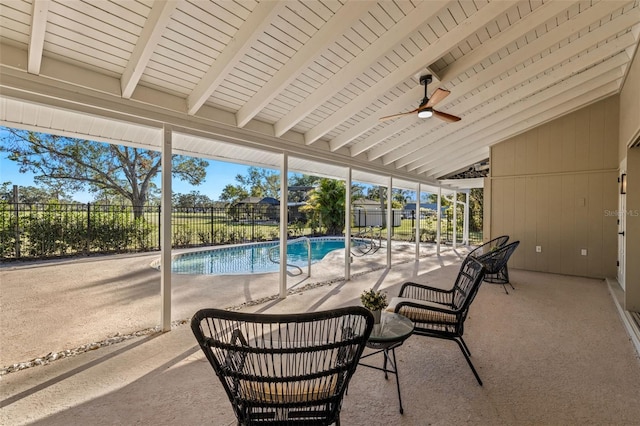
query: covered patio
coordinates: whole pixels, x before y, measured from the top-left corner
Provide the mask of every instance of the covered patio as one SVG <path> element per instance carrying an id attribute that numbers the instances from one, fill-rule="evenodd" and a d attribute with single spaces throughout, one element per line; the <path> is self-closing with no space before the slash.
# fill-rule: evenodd
<path id="1" fill-rule="evenodd" d="M 413 336 L 399 350 L 406 414 L 399 416 L 392 384 L 372 371 L 358 370 L 344 405 L 344 424 L 604 424 L 635 424 L 639 418 L 640 368 L 638 364 L 640 291 L 640 228 L 640 1 L 348 1 L 260 1 L 80 1 L 14 0 L 0 7 L 0 123 L 5 126 L 161 151 L 163 155 L 163 241 L 170 241 L 171 154 L 182 154 L 281 170 L 280 236 L 286 235 L 287 175 L 292 171 L 352 181 L 456 197 L 474 187 L 484 187 L 484 239 L 506 234 L 522 243 L 510 263 L 515 291 L 506 296 L 499 286 L 483 285 L 471 311 L 466 337 L 486 386 L 478 387 L 454 345 Z M 170 332 L 149 335 L 2 377 L 2 422 L 10 424 L 126 423 L 157 424 L 234 424 L 232 413 L 186 326 L 179 325 Z M 378 286 L 394 296 L 405 279 L 452 282 L 463 247 L 420 257 L 417 243 L 413 261 L 392 266 L 392 250 L 386 251 L 386 268 L 352 277 L 349 256 L 342 257 L 345 280 L 287 295 L 286 256 L 282 256 L 277 299 L 242 309 L 290 313 L 357 303 L 362 289 Z M 171 246 L 163 243 L 161 274 L 146 282 L 156 295 L 154 311 L 164 332 L 178 316 L 169 269 Z M 485 179 L 449 179 L 488 163 L 491 170 Z M 420 85 L 424 75 L 432 75 L 429 86 Z M 27 310 L 16 313 L 25 322 L 29 317 Z M 281 237 L 281 253 L 286 254 L 286 239 Z M 136 303 L 136 292 L 122 302 Z M 108 315 L 100 325 L 109 330 Z"/>

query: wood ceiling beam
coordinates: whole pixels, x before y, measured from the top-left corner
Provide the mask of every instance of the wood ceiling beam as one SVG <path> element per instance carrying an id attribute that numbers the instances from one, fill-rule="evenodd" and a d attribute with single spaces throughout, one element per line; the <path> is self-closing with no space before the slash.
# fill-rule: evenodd
<path id="1" fill-rule="evenodd" d="M 618 90 L 620 82 L 613 81 L 593 91 L 573 99 L 553 109 L 546 110 L 542 113 L 532 118 L 524 125 L 518 127 L 518 132 L 514 134 L 511 129 L 507 128 L 479 141 L 478 146 L 483 145 L 479 148 L 474 148 L 472 151 L 464 153 L 452 160 L 430 170 L 423 171 L 430 178 L 435 179 L 453 172 L 459 169 L 461 164 L 470 164 L 487 158 L 491 146 L 516 136 L 559 117 L 570 113 L 615 94 Z"/>
<path id="2" fill-rule="evenodd" d="M 35 0 L 32 5 L 32 13 L 31 30 L 29 39 L 28 54 L 28 62 L 27 69 L 29 73 L 36 74 L 40 73 L 46 28 L 50 1 L 48 0 Z"/>
<path id="3" fill-rule="evenodd" d="M 553 0 L 543 4 L 524 17 L 495 36 L 484 42 L 467 55 L 457 60 L 440 72 L 441 77 L 443 82 L 451 81 L 463 73 L 517 40 L 525 35 L 533 29 L 553 18 L 572 6 L 573 3 L 559 0 Z"/>
<path id="4" fill-rule="evenodd" d="M 407 145 L 399 149 L 401 155 L 391 153 L 383 158 L 383 164 L 389 164 L 389 161 L 395 161 L 398 168 L 413 164 L 418 164 L 422 160 L 429 160 L 431 156 L 426 153 L 417 156 L 414 152 L 422 149 L 456 131 L 462 131 L 466 134 L 473 133 L 477 127 L 475 123 L 512 104 L 514 99 L 524 99 L 558 82 L 577 74 L 594 63 L 608 59 L 605 66 L 612 68 L 622 65 L 629 58 L 623 50 L 626 43 L 634 43 L 633 37 L 629 34 L 611 43 L 606 44 L 572 61 L 565 66 L 549 72 L 527 85 L 520 87 L 508 96 L 504 96 L 475 110 L 465 116 L 464 125 L 459 122 L 449 124 L 433 133 L 424 136 L 419 140 L 415 139 Z M 522 81 L 510 82 L 506 78 L 503 82 L 510 88 L 522 83 Z M 541 72 L 551 68 L 544 64 L 545 58 L 540 63 Z M 519 112 L 522 107 L 516 104 L 509 108 L 516 108 L 512 112 Z M 609 57 L 614 51 L 620 51 L 614 58 Z M 555 62 L 554 58 L 550 56 L 545 59 Z M 408 153 L 406 147 L 411 146 L 412 150 Z M 412 134 L 406 137 L 414 136 L 417 138 L 421 136 Z M 525 73 L 522 77 L 532 78 Z M 425 138 L 431 143 L 425 144 Z M 562 62 L 567 58 L 560 58 Z M 517 72 L 513 77 L 519 76 Z"/>
<path id="5" fill-rule="evenodd" d="M 391 73 L 383 78 L 363 93 L 317 125 L 305 133 L 305 143 L 310 144 L 316 141 L 344 121 L 368 106 L 385 93 L 401 82 L 412 76 L 441 57 L 458 44 L 477 31 L 484 27 L 490 22 L 496 19 L 510 7 L 513 3 L 493 2 L 485 6 L 476 13 L 463 21 L 450 31 L 435 41 L 426 49 L 403 64 Z"/>
<path id="6" fill-rule="evenodd" d="M 402 19 L 369 46 L 322 85 L 320 89 L 310 95 L 291 112 L 279 120 L 274 126 L 276 136 L 280 136 L 290 129 L 325 102 L 349 84 L 366 70 L 375 62 L 396 46 L 429 19 L 447 7 L 448 2 L 443 1 L 423 2 L 413 11 Z"/>
<path id="7" fill-rule="evenodd" d="M 433 81 L 430 85 L 431 92 L 442 86 L 463 72 L 485 59 L 488 55 L 498 51 L 505 46 L 526 34 L 532 27 L 546 21 L 571 6 L 570 2 L 552 1 L 539 7 L 516 24 L 510 27 L 496 36 L 486 41 L 476 49 L 456 61 L 440 73 L 441 82 Z M 348 143 L 379 124 L 378 117 L 393 114 L 407 107 L 401 103 L 399 107 L 385 108 L 378 111 L 379 116 L 371 116 L 356 125 L 330 142 L 331 149 L 336 149 Z M 373 139 L 365 139 L 356 143 L 350 148 L 353 157 L 377 145 L 380 141 Z M 421 99 L 423 91 L 422 87 L 418 85 L 419 89 L 414 91 L 417 95 L 407 101 L 414 102 Z M 400 123 L 395 127 L 399 132 Z"/>
<path id="8" fill-rule="evenodd" d="M 409 171 L 417 169 L 423 171 L 427 170 L 449 155 L 460 154 L 460 150 L 473 145 L 474 140 L 481 139 L 490 134 L 494 133 L 498 130 L 510 128 L 516 129 L 521 122 L 527 122 L 533 116 L 583 94 L 622 77 L 622 70 L 620 65 L 612 69 L 608 64 L 601 64 L 580 75 L 562 82 L 521 101 L 521 108 L 507 108 L 482 120 L 478 126 L 464 132 L 455 133 L 455 137 L 444 138 L 438 143 L 442 148 L 436 150 L 428 161 L 421 160 L 406 167 Z"/>
<path id="9" fill-rule="evenodd" d="M 548 55 L 490 87 L 495 96 L 521 84 L 526 81 L 567 60 L 566 56 L 558 51 Z M 636 11 L 619 17 L 610 24 L 599 28 L 574 41 L 574 47 L 573 52 L 577 54 L 611 37 L 627 28 L 640 18 L 640 11 Z M 592 60 L 575 60 L 582 66 L 575 68 L 571 63 L 566 66 L 571 68 L 570 72 L 574 73 L 581 69 L 606 58 L 615 52 L 622 50 L 637 42 L 630 33 L 597 49 L 597 53 L 591 52 L 585 55 Z M 414 152 L 424 147 L 424 143 L 419 140 L 414 140 L 401 147 L 397 147 L 394 151 L 384 158 L 383 162 L 399 161 L 398 168 L 408 163 L 398 160 L 408 157 L 411 162 L 417 161 Z M 512 62 L 504 60 L 497 64 L 498 68 L 492 73 L 492 66 L 478 74 L 486 74 L 482 79 L 490 79 L 505 72 L 519 62 L 532 55 L 532 51 L 527 50 L 527 54 Z M 456 109 L 463 113 L 479 106 L 486 101 L 485 97 L 478 95 L 464 100 L 456 105 Z M 464 117 L 460 122 L 450 124 L 438 134 L 428 135 L 435 140 L 443 133 L 449 134 L 452 130 L 470 125 L 468 117 Z M 557 33 L 553 39 L 549 39 L 542 45 L 543 50 L 562 41 L 567 36 Z M 460 97 L 458 87 L 465 85 L 466 81 L 452 89 L 456 97 Z M 472 90 L 478 86 L 467 85 L 466 90 Z M 589 21 L 583 25 L 589 25 Z M 383 152 L 381 147 L 379 152 Z"/>
<path id="10" fill-rule="evenodd" d="M 297 51 L 255 95 L 235 114 L 238 127 L 243 127 L 276 97 L 293 81 L 334 42 L 336 38 L 341 36 L 371 7 L 372 3 L 362 1 L 346 2 L 314 35 L 305 43 L 304 48 Z"/>
<path id="11" fill-rule="evenodd" d="M 510 131 L 515 135 L 542 123 L 538 117 L 556 117 L 565 114 L 574 108 L 575 103 L 573 100 L 596 93 L 598 99 L 605 94 L 611 93 L 611 84 L 618 84 L 624 74 L 620 66 L 601 75 L 593 76 L 588 82 L 574 81 L 569 80 L 546 90 L 524 101 L 530 107 L 513 115 L 509 109 L 490 117 L 487 121 L 492 123 L 474 133 L 472 141 L 467 137 L 462 137 L 444 149 L 438 151 L 434 159 L 424 166 L 418 169 L 418 173 L 431 173 L 435 170 L 441 170 L 438 163 L 450 156 L 459 159 L 463 157 L 469 149 L 482 146 L 480 141 L 486 142 L 486 139 L 499 132 Z M 615 86 L 614 91 L 620 88 Z M 579 87 L 579 93 L 575 92 Z M 550 116 L 550 111 L 554 112 Z"/>
<path id="12" fill-rule="evenodd" d="M 154 2 L 151 10 L 125 69 L 121 78 L 121 84 L 122 98 L 130 99 L 149 61 L 162 37 L 173 13 L 179 2 L 171 0 L 172 1 L 158 1 Z"/>
<path id="13" fill-rule="evenodd" d="M 216 59 L 202 79 L 187 98 L 187 110 L 189 115 L 195 115 L 202 106 L 245 55 L 251 47 L 282 9 L 286 6 L 286 2 L 274 1 L 261 1 L 254 9 L 246 20 Z"/>
<path id="14" fill-rule="evenodd" d="M 330 149 L 334 151 L 344 146 L 376 126 L 380 125 L 379 116 L 389 115 L 405 108 L 408 103 L 420 98 L 423 94 L 423 89 L 420 85 L 414 89 L 406 92 L 384 107 L 377 111 L 377 115 L 371 115 L 356 124 L 349 129 L 330 141 Z M 379 141 L 369 141 L 365 140 L 355 143 L 349 147 L 350 155 L 354 157 L 373 147 Z"/>
<path id="15" fill-rule="evenodd" d="M 556 27 L 489 67 L 475 74 L 452 89 L 453 96 L 449 96 L 439 107 L 445 107 L 463 95 L 491 81 L 502 74 L 527 61 L 533 56 L 553 47 L 565 40 L 603 19 L 630 2 L 602 1 L 587 9 L 583 12 L 574 16 L 568 21 Z M 573 50 L 576 54 L 581 51 L 622 31 L 638 22 L 640 15 L 637 8 L 628 14 L 622 15 L 604 25 L 573 41 L 575 49 Z"/>

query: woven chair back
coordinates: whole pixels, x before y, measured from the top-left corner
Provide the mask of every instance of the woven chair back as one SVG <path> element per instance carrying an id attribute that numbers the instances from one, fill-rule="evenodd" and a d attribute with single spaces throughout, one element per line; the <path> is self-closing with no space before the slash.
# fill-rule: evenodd
<path id="1" fill-rule="evenodd" d="M 489 252 L 484 255 L 476 258 L 485 266 L 487 274 L 494 274 L 501 270 L 507 263 L 509 259 L 519 244 L 519 241 L 515 241 Z"/>
<path id="2" fill-rule="evenodd" d="M 483 279 L 485 272 L 483 265 L 478 260 L 468 255 L 463 261 L 460 268 L 453 288 L 452 303 L 454 309 L 466 311 L 473 300 Z"/>
<path id="3" fill-rule="evenodd" d="M 477 258 L 479 258 L 490 253 L 495 250 L 505 245 L 509 239 L 510 236 L 504 235 L 493 239 L 479 246 L 470 252 L 468 255 Z"/>
<path id="4" fill-rule="evenodd" d="M 224 387 L 240 424 L 330 424 L 338 421 L 342 399 L 373 327 L 373 318 L 370 312 L 362 307 L 356 306 L 321 312 L 282 315 L 252 314 L 211 309 L 205 309 L 197 312 L 191 322 L 192 330 L 202 349 Z"/>

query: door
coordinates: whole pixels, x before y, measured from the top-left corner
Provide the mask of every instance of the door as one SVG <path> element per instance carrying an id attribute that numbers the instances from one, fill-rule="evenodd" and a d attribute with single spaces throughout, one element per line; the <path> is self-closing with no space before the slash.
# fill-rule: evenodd
<path id="1" fill-rule="evenodd" d="M 624 291 L 625 289 L 625 248 L 626 202 L 626 194 L 619 194 L 619 207 L 617 212 L 618 228 L 618 261 L 617 280 Z"/>

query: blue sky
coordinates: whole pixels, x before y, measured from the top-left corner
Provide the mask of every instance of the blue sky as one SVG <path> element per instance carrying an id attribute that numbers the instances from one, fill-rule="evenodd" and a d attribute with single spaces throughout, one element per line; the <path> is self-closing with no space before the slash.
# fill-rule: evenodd
<path id="1" fill-rule="evenodd" d="M 218 200 L 223 188 L 229 184 L 238 184 L 235 178 L 238 174 L 245 175 L 250 166 L 212 160 L 208 160 L 209 164 L 205 181 L 204 183 L 198 186 L 193 186 L 186 182 L 181 181 L 177 179 L 173 179 L 173 192 L 186 194 L 192 191 L 197 191 L 213 200 Z M 8 154 L 4 152 L 0 152 L 0 183 L 8 182 L 12 185 L 27 186 L 37 186 L 34 181 L 34 174 L 30 173 L 20 173 L 18 165 L 7 158 Z M 74 193 L 72 198 L 76 201 L 84 203 L 93 201 L 94 194 L 88 192 Z M 6 133 L 0 126 L 0 143 L 2 143 Z M 160 175 L 155 181 L 160 188 Z"/>
<path id="2" fill-rule="evenodd" d="M 188 183 L 175 179 L 173 182 L 173 193 L 188 193 L 192 191 L 197 191 L 205 195 L 214 200 L 218 200 L 223 188 L 228 184 L 236 184 L 235 176 L 239 174 L 245 175 L 249 166 L 241 165 L 232 163 L 209 160 L 206 179 L 204 183 L 198 186 L 193 186 Z M 34 182 L 34 175 L 31 173 L 20 173 L 18 165 L 7 158 L 8 154 L 5 152 L 0 152 L 0 183 L 9 182 L 13 185 L 26 186 L 37 186 Z M 85 203 L 93 201 L 93 194 L 86 192 L 73 194 L 74 200 Z M 6 131 L 0 130 L 0 143 L 2 143 Z M 160 187 L 159 176 L 157 182 Z"/>
<path id="3" fill-rule="evenodd" d="M 173 193 L 188 193 L 192 191 L 197 191 L 209 197 L 214 200 L 218 199 L 224 186 L 228 184 L 236 184 L 235 176 L 239 174 L 245 175 L 249 166 L 245 166 L 236 164 L 208 160 L 207 176 L 205 182 L 199 186 L 193 186 L 185 182 L 174 179 L 173 184 Z M 2 152 L 0 160 L 0 182 L 8 182 L 21 186 L 38 186 L 33 182 L 34 175 L 30 173 L 20 173 L 16 163 L 7 159 L 7 153 Z M 86 192 L 84 193 L 78 193 L 73 196 L 74 200 L 85 203 L 93 201 L 93 194 Z"/>

